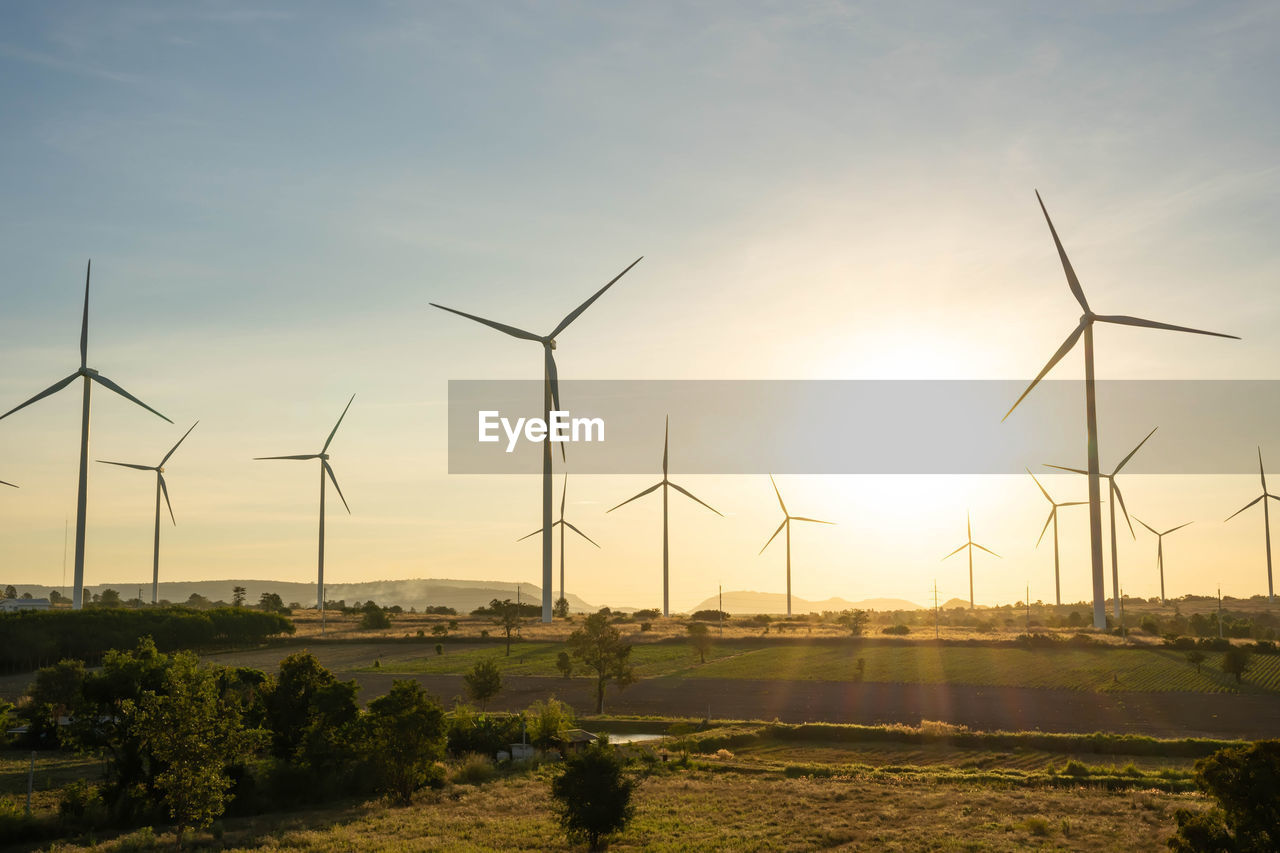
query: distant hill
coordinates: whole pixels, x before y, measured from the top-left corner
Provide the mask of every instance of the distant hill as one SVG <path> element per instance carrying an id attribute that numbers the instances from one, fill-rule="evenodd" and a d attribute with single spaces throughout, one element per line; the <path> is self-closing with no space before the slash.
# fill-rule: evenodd
<path id="1" fill-rule="evenodd" d="M 968 609 L 970 605 L 968 600 L 957 598 L 952 598 L 942 604 L 940 609 L 953 609 L 957 608 L 964 609 Z"/>
<path id="2" fill-rule="evenodd" d="M 494 598 L 540 602 L 541 588 L 532 584 L 444 579 L 409 579 L 327 584 L 327 598 L 332 601 L 343 600 L 348 604 L 373 600 L 383 606 L 398 605 L 405 609 L 432 606 L 449 606 L 463 614 L 488 603 Z M 286 604 L 296 602 L 305 607 L 314 607 L 317 587 L 313 583 L 247 579 L 230 580 L 163 582 L 159 583 L 159 598 L 176 603 L 185 602 L 194 592 L 212 601 L 231 601 L 234 587 L 245 586 L 247 603 L 255 603 L 264 592 L 276 592 Z M 126 601 L 138 595 L 139 583 L 97 583 L 86 587 L 89 594 L 98 593 L 107 588 L 115 589 Z M 26 584 L 15 586 L 19 594 L 29 592 L 35 597 L 47 597 L 51 587 Z M 571 594 L 567 594 L 571 610 L 577 612 L 594 612 L 598 608 Z M 150 600 L 150 584 L 141 587 L 144 602 Z"/>
<path id="3" fill-rule="evenodd" d="M 792 613 L 815 613 L 853 609 L 884 611 L 923 609 L 918 605 L 907 600 L 880 598 L 851 602 L 839 597 L 818 601 L 812 601 L 792 596 Z M 752 591 L 724 591 L 723 596 L 723 609 L 729 614 L 786 614 L 786 595 L 781 593 L 767 593 Z M 692 607 L 689 612 L 719 609 L 719 599 L 714 596 Z"/>

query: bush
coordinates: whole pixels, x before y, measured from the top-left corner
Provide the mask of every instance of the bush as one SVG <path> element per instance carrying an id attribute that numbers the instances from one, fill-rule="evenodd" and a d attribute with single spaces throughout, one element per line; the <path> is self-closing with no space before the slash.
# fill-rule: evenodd
<path id="1" fill-rule="evenodd" d="M 376 630 L 389 628 L 391 624 L 390 620 L 384 610 L 371 600 L 365 603 L 362 609 L 362 616 L 359 624 L 360 630 Z"/>
<path id="2" fill-rule="evenodd" d="M 463 677 L 466 692 L 471 700 L 481 704 L 482 709 L 486 706 L 488 701 L 497 695 L 502 689 L 503 681 L 500 669 L 495 661 L 491 659 L 481 659 Z"/>
<path id="3" fill-rule="evenodd" d="M 904 624 L 897 624 L 884 627 L 880 633 L 887 635 L 906 635 L 910 633 L 910 628 Z"/>
<path id="4" fill-rule="evenodd" d="M 490 757 L 477 753 L 469 753 L 462 756 L 450 774 L 450 781 L 455 784 L 480 785 L 493 779 L 496 775 L 496 769 Z"/>
<path id="5" fill-rule="evenodd" d="M 1220 750 L 1196 764 L 1196 782 L 1202 791 L 1214 798 L 1216 805 L 1203 813 L 1180 809 L 1174 814 L 1178 829 L 1169 842 L 1170 848 L 1179 853 L 1199 853 L 1203 851 L 1237 851 L 1251 853 L 1280 849 L 1280 802 L 1274 794 L 1280 787 L 1280 740 L 1258 741 L 1251 745 Z"/>
<path id="6" fill-rule="evenodd" d="M 625 776 L 623 761 L 613 748 L 605 744 L 598 743 L 566 759 L 564 771 L 552 781 L 551 794 L 559 821 L 569 838 L 586 841 L 591 850 L 599 850 L 603 840 L 625 828 L 634 814 L 634 806 L 630 800 L 636 783 Z"/>

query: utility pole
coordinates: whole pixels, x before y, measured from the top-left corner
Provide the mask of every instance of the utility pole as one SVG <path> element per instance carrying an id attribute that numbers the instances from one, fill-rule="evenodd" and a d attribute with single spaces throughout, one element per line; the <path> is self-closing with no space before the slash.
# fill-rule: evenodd
<path id="1" fill-rule="evenodd" d="M 719 620 L 719 634 L 722 639 L 723 636 L 723 621 L 724 617 L 723 602 L 722 583 L 718 587 L 718 598 Z"/>
<path id="2" fill-rule="evenodd" d="M 1026 633 L 1030 636 L 1030 608 L 1029 587 L 1029 583 L 1026 588 L 1026 597 L 1025 601 L 1026 609 Z"/>
<path id="3" fill-rule="evenodd" d="M 322 587 L 321 597 L 322 601 L 321 604 L 322 604 L 320 612 L 321 618 L 321 635 L 324 636 L 326 627 L 326 609 L 323 605 L 327 600 L 327 587 Z"/>
<path id="4" fill-rule="evenodd" d="M 1223 639 L 1222 610 L 1222 600 L 1220 586 L 1218 588 L 1218 638 Z"/>
<path id="5" fill-rule="evenodd" d="M 66 588 L 65 579 L 67 559 L 67 555 L 69 531 L 69 517 L 64 517 L 64 555 L 62 569 L 61 591 L 63 596 L 66 597 Z"/>
<path id="6" fill-rule="evenodd" d="M 1127 640 L 1127 633 L 1124 620 L 1124 601 L 1122 588 L 1116 591 L 1119 602 L 1119 606 L 1118 610 L 1120 623 L 1119 627 L 1121 637 Z"/>
<path id="7" fill-rule="evenodd" d="M 935 633 L 935 638 L 936 640 L 940 638 L 939 627 L 939 618 L 938 597 L 936 580 L 935 578 L 933 586 L 934 597 Z"/>

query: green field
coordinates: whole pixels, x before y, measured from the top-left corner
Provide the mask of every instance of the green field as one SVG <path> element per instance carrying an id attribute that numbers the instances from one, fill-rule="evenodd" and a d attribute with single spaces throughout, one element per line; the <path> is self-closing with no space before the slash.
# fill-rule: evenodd
<path id="1" fill-rule="evenodd" d="M 640 678 L 723 678 L 765 680 L 859 681 L 858 660 L 863 660 L 862 681 L 879 682 L 1049 688 L 1096 692 L 1191 692 L 1204 693 L 1280 691 L 1280 655 L 1254 655 L 1242 685 L 1220 670 L 1221 653 L 1209 652 L 1199 672 L 1186 661 L 1184 652 L 1155 648 L 1028 648 L 1012 645 L 939 645 L 924 643 L 774 643 L 737 640 L 715 645 L 704 665 L 686 643 L 636 643 L 632 655 Z M 376 671 L 391 673 L 461 674 L 483 658 L 496 659 L 506 674 L 557 677 L 555 661 L 564 646 L 554 642 L 515 643 L 509 658 L 497 646 L 447 647 L 444 655 L 424 654 L 380 663 Z"/>

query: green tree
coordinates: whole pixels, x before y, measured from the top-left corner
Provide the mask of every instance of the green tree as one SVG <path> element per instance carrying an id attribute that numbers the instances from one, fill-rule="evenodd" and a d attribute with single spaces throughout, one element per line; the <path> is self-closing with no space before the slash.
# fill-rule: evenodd
<path id="1" fill-rule="evenodd" d="M 565 703 L 552 697 L 546 700 L 537 700 L 523 714 L 530 744 L 543 750 L 551 749 L 557 745 L 561 736 L 575 724 L 572 709 Z"/>
<path id="2" fill-rule="evenodd" d="M 635 678 L 630 656 L 632 648 L 630 644 L 625 642 L 617 628 L 609 624 L 607 614 L 597 613 L 587 617 L 583 626 L 571 634 L 567 641 L 571 654 L 596 673 L 596 713 L 603 713 L 605 689 L 608 682 L 613 681 L 622 689 L 634 682 Z"/>
<path id="3" fill-rule="evenodd" d="M 635 782 L 625 776 L 623 760 L 607 742 L 593 745 L 581 753 L 566 757 L 564 771 L 551 782 L 551 793 L 559 821 L 571 840 L 585 840 L 591 851 L 602 850 L 608 837 L 623 830 L 635 812 L 631 800 Z"/>
<path id="4" fill-rule="evenodd" d="M 849 610 L 841 613 L 838 618 L 838 622 L 847 628 L 853 636 L 863 636 L 869 622 L 869 614 L 864 610 Z"/>
<path id="5" fill-rule="evenodd" d="M 491 600 L 489 611 L 494 615 L 494 623 L 500 626 L 504 631 L 506 643 L 506 655 L 510 656 L 510 650 L 512 633 L 520 626 L 521 622 L 520 606 L 509 599 L 500 600 L 496 599 Z"/>
<path id="6" fill-rule="evenodd" d="M 1188 663 L 1195 666 L 1198 674 L 1201 672 L 1201 668 L 1206 658 L 1205 654 L 1201 650 L 1194 649 L 1187 652 L 1185 656 Z"/>
<path id="7" fill-rule="evenodd" d="M 260 595 L 258 606 L 262 611 L 277 613 L 284 613 L 288 612 L 279 594 L 271 592 L 264 592 Z"/>
<path id="8" fill-rule="evenodd" d="M 1196 763 L 1196 785 L 1216 801 L 1215 806 L 1205 811 L 1176 810 L 1175 817 L 1178 828 L 1167 844 L 1177 853 L 1203 853 L 1225 851 L 1232 853 L 1260 853 L 1280 849 L 1280 799 L 1275 794 L 1280 788 L 1280 740 L 1267 740 L 1244 746 L 1222 749 Z"/>
<path id="9" fill-rule="evenodd" d="M 1224 653 L 1221 663 L 1221 667 L 1224 672 L 1234 676 L 1237 683 L 1241 682 L 1244 674 L 1248 668 L 1250 661 L 1250 653 L 1247 648 L 1233 645 Z"/>
<path id="10" fill-rule="evenodd" d="M 309 652 L 297 652 L 281 661 L 278 674 L 265 685 L 261 691 L 265 725 L 271 731 L 271 752 L 279 759 L 298 763 L 315 770 L 339 772 L 353 756 L 352 731 L 358 716 L 357 687 L 354 681 L 341 682 Z"/>
<path id="11" fill-rule="evenodd" d="M 566 598 L 562 597 L 556 600 L 553 606 L 553 616 L 557 618 L 567 618 L 569 615 L 569 604 Z"/>
<path id="12" fill-rule="evenodd" d="M 700 662 L 705 664 L 705 657 L 712 645 L 712 638 L 707 625 L 701 622 L 693 622 L 686 625 L 689 642 L 700 656 Z"/>
<path id="13" fill-rule="evenodd" d="M 488 701 L 497 695 L 502 689 L 502 674 L 495 660 L 489 659 L 481 659 L 463 676 L 466 692 L 471 700 L 479 703 L 484 711 Z"/>
<path id="14" fill-rule="evenodd" d="M 572 658 L 567 651 L 562 651 L 557 654 L 556 666 L 564 678 L 569 678 L 572 676 L 573 666 Z"/>
<path id="15" fill-rule="evenodd" d="M 391 624 L 390 619 L 382 608 L 377 605 L 374 601 L 370 600 L 363 605 L 360 626 L 361 630 L 375 630 L 389 628 Z"/>
<path id="16" fill-rule="evenodd" d="M 446 721 L 443 709 L 437 700 L 425 693 L 416 681 L 396 680 L 389 693 L 371 702 L 366 719 L 367 731 L 366 749 L 377 772 L 379 790 L 386 793 L 402 804 L 408 804 L 414 792 L 436 778 L 433 769 L 437 761 L 443 757 L 446 741 Z"/>
<path id="17" fill-rule="evenodd" d="M 58 745 L 60 736 L 59 718 L 70 714 L 80 701 L 86 674 L 84 662 L 73 659 L 64 659 L 56 664 L 39 670 L 26 691 L 27 700 L 21 713 L 28 722 L 30 739 L 33 743 L 44 742 Z"/>
<path id="18" fill-rule="evenodd" d="M 233 599 L 232 603 L 234 607 L 239 607 L 243 606 L 246 596 L 247 591 L 245 587 L 241 586 L 235 586 L 233 589 Z"/>
<path id="19" fill-rule="evenodd" d="M 5 585 L 4 592 L 2 598 L 7 599 L 15 599 L 19 596 L 14 585 Z"/>
<path id="20" fill-rule="evenodd" d="M 119 592 L 111 588 L 107 588 L 94 597 L 96 602 L 101 606 L 110 608 L 121 607 L 123 603 Z"/>

